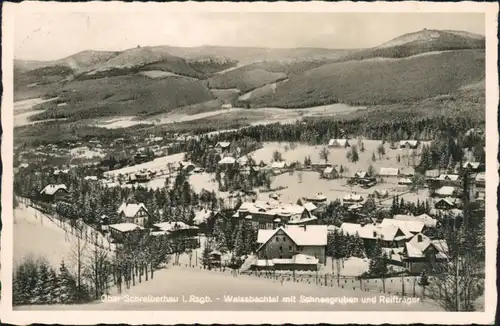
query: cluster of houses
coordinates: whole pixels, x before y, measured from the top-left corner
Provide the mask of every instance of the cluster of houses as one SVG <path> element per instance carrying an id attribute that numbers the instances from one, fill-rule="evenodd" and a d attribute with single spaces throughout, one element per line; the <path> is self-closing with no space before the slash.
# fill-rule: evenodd
<path id="1" fill-rule="evenodd" d="M 198 235 L 198 226 L 191 226 L 181 221 L 157 223 L 148 228 L 147 225 L 147 221 L 150 217 L 150 214 L 143 203 L 129 203 L 125 202 L 119 207 L 117 212 L 119 217 L 120 223 L 106 225 L 104 229 L 108 231 L 114 243 L 121 243 L 127 234 L 138 232 L 147 232 L 153 236 L 166 235 L 173 238 L 178 237 L 176 238 L 182 237 L 184 245 L 191 248 L 196 248 L 199 246 L 199 242 L 196 236 Z M 105 220 L 107 216 L 102 216 L 100 220 Z"/>
<path id="2" fill-rule="evenodd" d="M 328 147 L 333 148 L 346 148 L 351 146 L 349 139 L 330 139 L 328 143 Z M 402 140 L 399 142 L 399 148 L 402 149 L 418 149 L 421 143 L 417 140 Z M 393 148 L 397 148 L 398 146 L 395 142 L 391 147 Z"/>

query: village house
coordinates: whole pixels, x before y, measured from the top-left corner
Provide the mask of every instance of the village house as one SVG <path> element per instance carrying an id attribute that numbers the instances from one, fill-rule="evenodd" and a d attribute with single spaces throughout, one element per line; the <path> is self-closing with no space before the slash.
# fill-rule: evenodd
<path id="1" fill-rule="evenodd" d="M 438 220 L 426 214 L 422 214 L 417 216 L 409 215 L 397 214 L 399 215 L 394 215 L 393 218 L 394 220 L 407 221 L 419 221 L 423 222 L 426 228 L 435 228 L 437 225 Z"/>
<path id="2" fill-rule="evenodd" d="M 281 162 L 273 162 L 271 165 L 272 172 L 275 174 L 280 174 L 284 172 L 287 168 L 287 163 L 283 161 L 279 161 Z"/>
<path id="3" fill-rule="evenodd" d="M 348 207 L 355 204 L 361 204 L 364 200 L 363 196 L 353 193 L 351 193 L 343 197 L 342 202 L 345 207 Z"/>
<path id="4" fill-rule="evenodd" d="M 408 187 L 412 185 L 413 182 L 412 181 L 410 178 L 399 178 L 398 181 L 398 186 Z"/>
<path id="5" fill-rule="evenodd" d="M 133 223 L 142 227 L 146 226 L 146 222 L 149 217 L 149 213 L 146 208 L 144 204 L 140 203 L 136 204 L 137 203 L 123 203 L 118 209 L 117 213 L 121 220 L 127 223 Z"/>
<path id="6" fill-rule="evenodd" d="M 43 201 L 51 202 L 64 201 L 68 199 L 69 197 L 69 192 L 65 184 L 51 184 L 49 185 L 48 185 L 40 191 L 40 199 Z"/>
<path id="7" fill-rule="evenodd" d="M 231 143 L 229 142 L 218 142 L 214 147 L 214 148 L 218 154 L 222 154 L 221 155 L 229 152 L 229 150 Z"/>
<path id="8" fill-rule="evenodd" d="M 236 163 L 236 159 L 230 156 L 227 156 L 223 158 L 218 162 L 218 165 L 223 166 L 234 165 Z"/>
<path id="9" fill-rule="evenodd" d="M 476 172 L 480 172 L 483 167 L 483 165 L 479 162 L 473 162 L 467 161 L 463 163 L 462 166 L 463 169 L 467 169 L 470 171 Z"/>
<path id="10" fill-rule="evenodd" d="M 413 236 L 410 232 L 403 230 L 396 226 L 387 226 L 375 225 L 371 223 L 366 224 L 347 223 L 343 222 L 340 229 L 343 233 L 352 236 L 358 235 L 365 244 L 380 241 L 383 248 L 394 248 L 403 247 L 405 242 L 409 240 Z"/>
<path id="11" fill-rule="evenodd" d="M 252 227 L 256 229 L 274 229 L 281 225 L 288 224 L 291 220 L 293 224 L 314 223 L 317 218 L 310 213 L 305 207 L 299 205 L 289 204 L 283 204 L 277 201 L 264 202 L 260 201 L 253 202 L 244 202 L 233 216 L 233 217 L 243 219 L 249 222 Z"/>
<path id="12" fill-rule="evenodd" d="M 323 170 L 322 175 L 321 173 L 322 178 L 329 179 L 335 179 L 339 178 L 339 173 L 336 168 L 337 167 L 332 166 L 328 166 Z"/>
<path id="13" fill-rule="evenodd" d="M 485 186 L 485 172 L 478 172 L 476 176 L 474 182 L 475 187 L 480 188 L 484 188 Z"/>
<path id="14" fill-rule="evenodd" d="M 377 189 L 375 190 L 374 191 L 372 196 L 375 198 L 380 199 L 381 199 L 389 197 L 389 191 L 386 189 Z"/>
<path id="15" fill-rule="evenodd" d="M 357 170 L 359 171 L 357 171 L 353 174 L 353 178 L 358 179 L 362 179 L 370 176 L 368 174 L 366 171 Z"/>
<path id="16" fill-rule="evenodd" d="M 327 202 L 327 197 L 321 193 L 317 193 L 316 195 L 312 196 L 308 196 L 303 198 L 305 202 L 311 203 L 315 205 L 325 205 Z"/>
<path id="17" fill-rule="evenodd" d="M 248 156 L 246 155 L 244 155 L 237 159 L 237 163 L 241 166 L 246 166 L 248 164 L 249 160 Z"/>
<path id="18" fill-rule="evenodd" d="M 69 169 L 56 169 L 55 171 L 54 169 L 53 175 L 56 175 L 67 174 L 69 173 Z"/>
<path id="19" fill-rule="evenodd" d="M 125 223 L 120 223 L 108 225 L 107 227 L 114 242 L 121 243 L 123 242 L 127 234 L 131 234 L 131 233 L 144 231 L 144 228 L 136 224 L 127 222 Z"/>
<path id="20" fill-rule="evenodd" d="M 410 220 L 390 219 L 387 218 L 383 219 L 379 226 L 383 228 L 388 227 L 396 227 L 401 229 L 406 234 L 417 234 L 423 232 L 425 229 L 425 224 L 423 221 L 415 220 Z"/>
<path id="21" fill-rule="evenodd" d="M 162 235 L 166 235 L 170 238 L 179 240 L 182 240 L 182 246 L 188 248 L 194 249 L 199 247 L 199 241 L 197 237 L 199 229 L 197 226 L 192 226 L 180 221 L 173 222 L 167 222 L 157 223 L 153 225 L 153 229 L 151 235 L 155 236 Z"/>
<path id="22" fill-rule="evenodd" d="M 410 241 L 406 243 L 403 253 L 403 263 L 408 272 L 415 274 L 425 271 L 430 273 L 431 272 L 439 270 L 439 264 L 446 261 L 447 257 L 446 253 L 448 249 L 445 240 L 431 240 L 421 233 L 413 237 Z"/>
<path id="23" fill-rule="evenodd" d="M 436 197 L 457 197 L 459 194 L 459 189 L 455 187 L 451 186 L 444 186 L 434 191 L 434 193 Z"/>
<path id="24" fill-rule="evenodd" d="M 435 178 L 434 180 L 436 185 L 439 186 L 460 186 L 461 184 L 460 176 L 457 174 L 440 174 L 439 177 Z"/>
<path id="25" fill-rule="evenodd" d="M 398 178 L 400 171 L 398 168 L 389 168 L 381 167 L 378 176 L 385 179 L 386 178 Z"/>
<path id="26" fill-rule="evenodd" d="M 425 179 L 428 180 L 433 180 L 437 179 L 440 175 L 441 174 L 439 170 L 437 169 L 433 169 L 435 170 L 429 170 L 425 171 Z"/>
<path id="27" fill-rule="evenodd" d="M 328 142 L 328 147 L 333 148 L 345 148 L 350 147 L 350 145 L 348 139 L 330 139 L 329 144 Z"/>
<path id="28" fill-rule="evenodd" d="M 307 202 L 303 204 L 304 208 L 307 208 L 305 209 L 312 213 L 318 208 L 313 202 Z"/>
<path id="29" fill-rule="evenodd" d="M 327 243 L 327 227 L 324 225 L 312 225 L 308 226 L 290 226 L 282 227 L 272 230 L 259 230 L 257 242 L 259 246 L 256 253 L 259 260 L 264 262 L 264 266 L 272 264 L 273 268 L 284 269 L 316 269 L 317 265 L 326 263 L 326 256 L 325 251 Z"/>
<path id="30" fill-rule="evenodd" d="M 420 143 L 418 140 L 403 140 L 399 142 L 399 148 L 404 149 L 417 149 Z"/>
<path id="31" fill-rule="evenodd" d="M 445 197 L 447 198 L 441 198 L 437 200 L 434 204 L 434 208 L 441 210 L 450 210 L 456 208 L 460 208 L 461 206 L 461 201 L 457 198 L 449 197 Z"/>

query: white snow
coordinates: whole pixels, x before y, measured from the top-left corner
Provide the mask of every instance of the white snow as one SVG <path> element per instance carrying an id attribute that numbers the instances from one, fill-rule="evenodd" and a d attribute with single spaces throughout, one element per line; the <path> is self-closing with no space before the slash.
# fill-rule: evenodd
<path id="1" fill-rule="evenodd" d="M 14 265 L 20 263 L 26 257 L 31 256 L 34 258 L 41 256 L 45 258 L 51 266 L 58 268 L 62 259 L 68 262 L 67 265 L 72 265 L 72 253 L 77 243 L 77 237 L 71 234 L 71 228 L 68 223 L 62 224 L 57 220 L 52 221 L 47 215 L 40 212 L 31 207 L 28 207 L 23 204 L 20 204 L 14 211 Z M 104 248 L 115 249 L 103 236 L 99 235 L 98 242 L 102 241 Z M 82 246 L 86 245 L 86 250 L 91 251 L 94 246 L 82 239 Z M 83 232 L 88 232 L 89 238 L 91 237 L 89 228 Z M 68 232 L 62 230 L 65 224 Z"/>

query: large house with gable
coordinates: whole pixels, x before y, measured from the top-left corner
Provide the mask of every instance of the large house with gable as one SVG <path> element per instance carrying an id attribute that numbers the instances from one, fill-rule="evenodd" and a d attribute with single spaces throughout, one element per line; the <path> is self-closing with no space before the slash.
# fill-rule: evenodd
<path id="1" fill-rule="evenodd" d="M 261 266 L 263 262 L 268 266 L 271 266 L 286 269 L 315 269 L 318 264 L 325 264 L 326 262 L 327 229 L 327 225 L 308 225 L 304 226 L 282 226 L 276 229 L 264 230 L 259 230 L 257 242 L 259 246 L 257 250 L 257 256 Z"/>
<path id="2" fill-rule="evenodd" d="M 301 225 L 302 224 L 315 224 L 318 218 L 311 214 L 311 212 L 303 206 L 294 204 L 285 204 L 275 200 L 271 200 L 266 202 L 262 201 L 250 202 L 244 202 L 233 216 L 233 217 L 243 219 L 249 222 L 252 227 L 256 229 L 274 229 L 282 225 L 289 224 Z"/>
<path id="3" fill-rule="evenodd" d="M 68 200 L 69 194 L 67 187 L 63 184 L 50 184 L 43 188 L 40 192 L 40 199 L 44 201 L 53 202 L 64 200 Z"/>
<path id="4" fill-rule="evenodd" d="M 118 209 L 117 213 L 121 220 L 126 223 L 132 223 L 143 227 L 147 224 L 147 220 L 149 217 L 149 213 L 144 204 L 140 203 L 128 203 L 124 202 Z"/>

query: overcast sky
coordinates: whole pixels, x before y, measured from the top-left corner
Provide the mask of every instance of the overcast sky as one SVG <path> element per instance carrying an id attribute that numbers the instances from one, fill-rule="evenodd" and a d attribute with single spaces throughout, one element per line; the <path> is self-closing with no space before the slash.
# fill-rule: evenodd
<path id="1" fill-rule="evenodd" d="M 16 59 L 49 60 L 58 59 L 85 50 L 122 50 L 138 46 L 166 45 L 190 47 L 204 45 L 268 47 L 288 48 L 293 47 L 318 47 L 344 49 L 349 48 L 363 48 L 376 46 L 402 34 L 426 29 L 449 29 L 466 31 L 484 35 L 485 31 L 484 15 L 471 13 L 273 13 L 189 13 L 157 12 L 142 13 L 78 12 L 73 13 L 57 12 L 15 14 L 15 54 Z"/>

